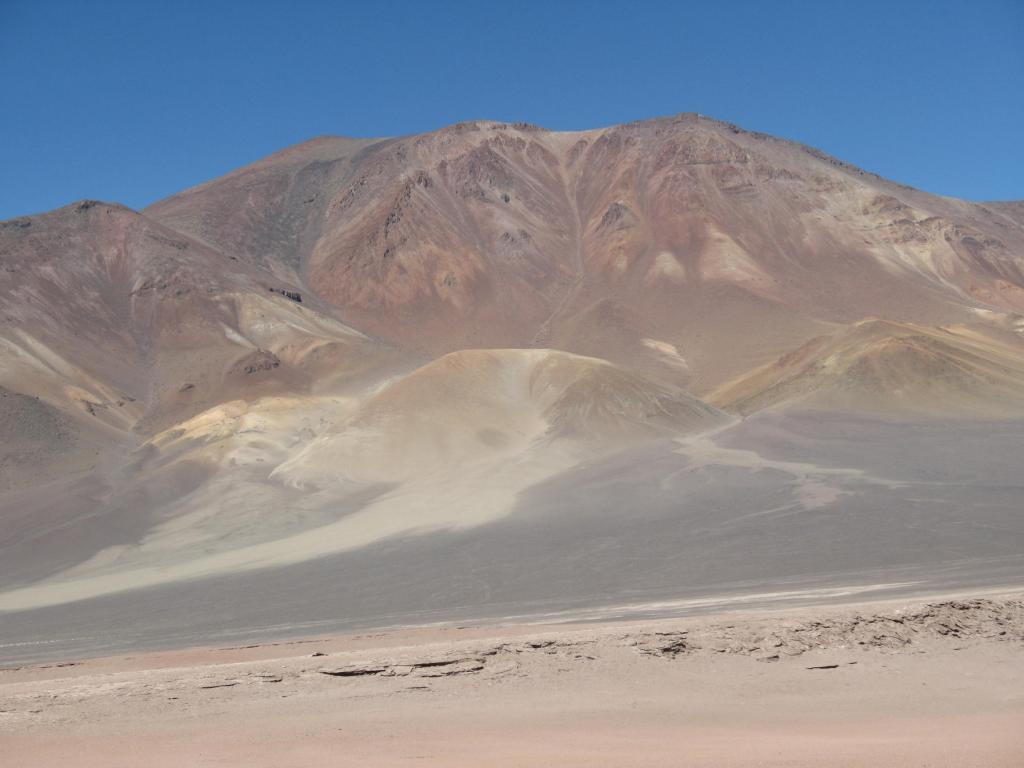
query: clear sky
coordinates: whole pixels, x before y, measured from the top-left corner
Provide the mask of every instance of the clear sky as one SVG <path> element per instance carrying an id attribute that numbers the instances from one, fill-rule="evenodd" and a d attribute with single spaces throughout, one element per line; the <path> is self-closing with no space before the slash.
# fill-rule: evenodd
<path id="1" fill-rule="evenodd" d="M 1024 0 L 838 1 L 571 2 L 566 0 L 491 2 L 260 2 L 0 0 L 0 218 L 46 210 L 87 196 L 139 207 L 315 135 L 387 136 L 420 132 L 472 118 L 535 122 L 553 129 L 589 128 L 690 110 L 816 146 L 885 176 L 938 193 L 977 199 L 1024 199 Z"/>

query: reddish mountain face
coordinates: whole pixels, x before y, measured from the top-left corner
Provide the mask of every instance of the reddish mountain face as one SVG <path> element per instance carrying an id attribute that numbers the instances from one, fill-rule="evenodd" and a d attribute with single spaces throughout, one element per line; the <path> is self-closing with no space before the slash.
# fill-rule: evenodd
<path id="1" fill-rule="evenodd" d="M 878 178 L 808 148 L 688 114 L 593 131 L 560 134 L 525 125 L 467 123 L 420 136 L 374 142 L 324 138 L 290 149 L 230 176 L 153 205 L 145 214 L 245 260 L 293 277 L 361 330 L 432 356 L 466 347 L 554 347 L 611 359 L 703 392 L 834 327 L 874 316 L 929 325 L 976 321 L 976 308 L 1013 313 L 1024 310 L 1023 228 L 1012 204 L 981 205 L 932 196 Z"/>
<path id="2" fill-rule="evenodd" d="M 300 287 L 257 265 L 225 253 L 122 206 L 86 201 L 47 214 L 3 223 L 0 235 L 4 269 L 0 276 L 0 342 L 3 352 L 0 386 L 41 398 L 92 426 L 99 424 L 116 431 L 147 430 L 155 425 L 165 425 L 241 393 L 251 397 L 279 391 L 308 391 L 317 382 L 363 373 L 368 362 L 389 355 L 382 346 L 331 318 L 328 310 L 311 295 L 303 297 Z"/>

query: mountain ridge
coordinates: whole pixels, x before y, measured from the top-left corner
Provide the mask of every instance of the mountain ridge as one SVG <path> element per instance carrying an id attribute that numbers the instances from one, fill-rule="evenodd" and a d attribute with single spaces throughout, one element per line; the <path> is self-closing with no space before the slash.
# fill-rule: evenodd
<path id="1" fill-rule="evenodd" d="M 520 123 L 467 121 L 423 134 L 394 138 L 315 137 L 136 211 L 116 203 L 81 200 L 51 213 L 5 221 L 3 231 L 28 230 L 39 217 L 100 206 L 134 214 L 230 261 L 262 272 L 267 288 L 295 296 L 370 336 L 426 359 L 458 349 L 549 346 L 607 358 L 702 393 L 831 329 L 872 315 L 929 325 L 971 322 L 981 310 L 1013 315 L 1024 308 L 1021 259 L 1010 254 L 1024 239 L 1024 225 L 1015 226 L 1015 203 L 995 207 L 931 195 L 891 182 L 809 146 L 745 129 L 695 112 L 588 130 L 562 132 Z M 728 344 L 750 335 L 749 347 L 736 349 L 735 363 L 710 358 L 707 347 L 678 336 L 677 327 L 710 337 L 746 313 L 758 333 L 727 332 Z M 745 223 L 766 205 L 775 233 Z M 593 337 L 592 319 L 630 316 Z M 783 151 L 773 162 L 736 140 Z M 843 199 L 789 190 L 794 185 L 823 187 Z M 850 268 L 826 256 L 833 248 L 856 257 Z M 587 192 L 587 187 L 610 179 L 619 192 Z M 900 197 L 865 191 L 864 184 L 900 190 Z M 770 210 L 787 193 L 789 214 Z M 646 172 L 642 150 L 659 152 Z M 843 200 L 856 192 L 859 209 Z M 759 336 L 765 327 L 775 329 L 774 338 Z"/>

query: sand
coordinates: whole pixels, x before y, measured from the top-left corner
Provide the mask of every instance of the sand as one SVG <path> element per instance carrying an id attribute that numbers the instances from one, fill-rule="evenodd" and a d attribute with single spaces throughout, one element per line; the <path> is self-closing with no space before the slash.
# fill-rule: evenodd
<path id="1" fill-rule="evenodd" d="M 694 601 L 745 601 L 748 607 L 766 607 L 782 592 L 799 599 L 823 589 L 865 600 L 951 591 L 1008 588 L 1024 582 L 1024 524 L 1019 456 L 1024 420 L 908 422 L 810 411 L 767 411 L 711 434 L 645 443 L 581 463 L 557 443 L 530 450 L 514 462 L 502 458 L 393 485 L 372 482 L 347 489 L 327 485 L 332 463 L 325 457 L 318 487 L 299 490 L 266 481 L 267 473 L 289 455 L 289 426 L 318 422 L 316 402 L 278 398 L 244 412 L 224 439 L 189 448 L 179 474 L 143 474 L 132 483 L 149 503 L 172 500 L 149 514 L 123 493 L 94 514 L 89 502 L 105 491 L 80 484 L 78 517 L 55 504 L 47 488 L 28 499 L 12 497 L 0 547 L 0 664 L 34 662 L 65 656 L 105 655 L 214 644 L 256 642 L 445 621 L 473 622 L 565 618 L 596 613 L 603 619 L 634 615 L 618 608 L 650 603 L 649 618 L 692 613 Z M 223 465 L 208 478 L 192 459 L 218 454 Z M 113 592 L 68 602 L 97 592 L 97 585 Z"/>
<path id="2" fill-rule="evenodd" d="M 1024 603 L 1015 595 L 727 614 L 699 618 L 557 626 L 439 627 L 241 647 L 197 649 L 5 669 L 0 674 L 0 738 L 5 766 L 276 766 L 582 766 L 1019 766 L 1024 752 Z"/>

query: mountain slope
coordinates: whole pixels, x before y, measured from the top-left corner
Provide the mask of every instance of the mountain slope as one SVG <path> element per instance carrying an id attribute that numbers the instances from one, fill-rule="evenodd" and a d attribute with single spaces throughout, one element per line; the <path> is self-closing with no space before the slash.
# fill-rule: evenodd
<path id="1" fill-rule="evenodd" d="M 427 134 L 366 144 L 326 139 L 300 145 L 234 175 L 156 204 L 146 213 L 199 237 L 215 229 L 226 253 L 272 253 L 299 273 L 307 286 L 361 330 L 433 356 L 467 347 L 553 347 L 605 357 L 703 392 L 834 327 L 872 316 L 928 325 L 967 322 L 974 307 L 1009 313 L 1024 309 L 1024 227 L 1011 206 L 974 204 L 928 195 L 881 179 L 813 150 L 698 116 L 685 115 L 596 130 L 561 134 L 530 126 L 483 122 L 461 124 Z M 266 223 L 232 234 L 253 199 L 270 201 L 261 222 L 309 221 L 302 236 L 283 240 L 265 233 Z M 592 317 L 628 316 L 598 351 L 592 335 Z M 282 174 L 303 191 L 267 197 L 264 188 L 281 184 Z M 684 367 L 656 351 L 674 347 Z"/>
<path id="2" fill-rule="evenodd" d="M 265 270 L 222 253 L 121 206 L 85 201 L 48 214 L 6 223 L 0 231 L 4 269 L 0 276 L 0 346 L 0 386 L 35 395 L 81 419 L 105 423 L 113 430 L 129 431 L 150 422 L 166 425 L 225 398 L 307 389 L 362 374 L 373 361 L 388 358 L 388 349 L 332 318 L 331 310 Z"/>

